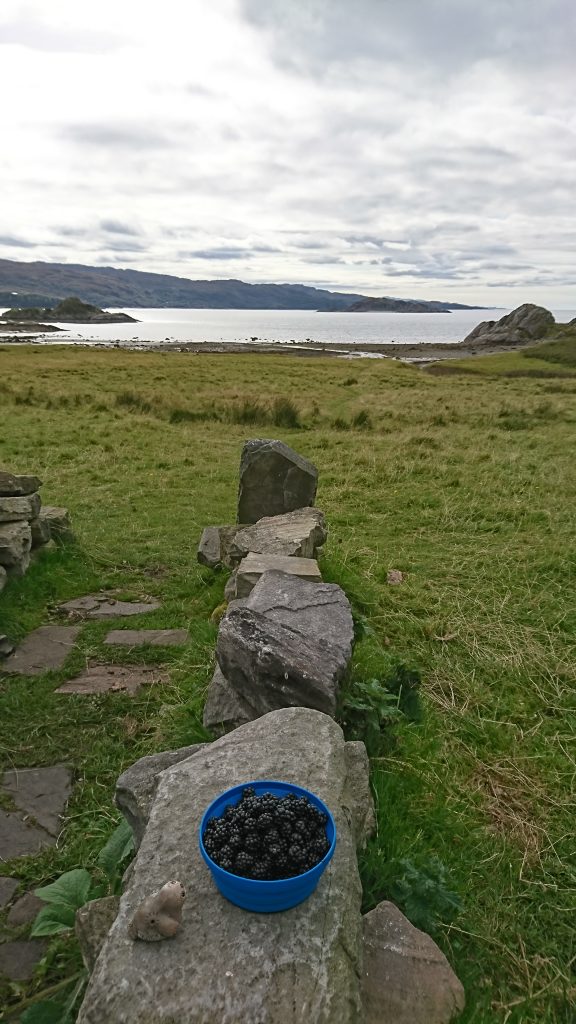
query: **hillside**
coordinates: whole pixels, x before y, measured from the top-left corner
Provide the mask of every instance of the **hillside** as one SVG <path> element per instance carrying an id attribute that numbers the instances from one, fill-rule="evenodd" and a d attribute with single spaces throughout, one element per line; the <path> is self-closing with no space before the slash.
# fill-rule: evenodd
<path id="1" fill-rule="evenodd" d="M 373 300 L 355 293 L 334 292 L 297 284 L 248 284 L 239 280 L 193 280 L 167 275 L 107 267 L 94 267 L 72 264 L 0 260 L 0 295 L 10 295 L 7 305 L 39 305 L 37 298 L 40 293 L 45 298 L 44 305 L 50 305 L 69 295 L 77 295 L 87 302 L 103 307 L 153 307 L 243 309 L 289 309 L 339 311 L 348 309 L 354 304 L 362 301 L 392 303 L 384 308 L 412 312 L 413 300 L 389 299 Z M 438 302 L 421 302 L 422 311 L 433 311 Z M 26 301 L 31 293 L 36 301 Z M 441 303 L 444 309 L 456 307 Z"/>

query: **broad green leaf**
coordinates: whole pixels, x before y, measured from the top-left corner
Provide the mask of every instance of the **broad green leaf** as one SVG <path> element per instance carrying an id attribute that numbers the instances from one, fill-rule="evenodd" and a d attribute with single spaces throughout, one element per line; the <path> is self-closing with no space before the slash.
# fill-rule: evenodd
<path id="1" fill-rule="evenodd" d="M 53 935 L 73 929 L 75 921 L 75 910 L 71 907 L 61 904 L 51 904 L 41 909 L 35 920 L 30 934 L 34 937 Z"/>
<path id="2" fill-rule="evenodd" d="M 68 1024 L 70 1018 L 65 1009 L 54 1002 L 50 1000 L 44 1000 L 36 1003 L 27 1008 L 20 1018 L 21 1024 Z"/>
<path id="3" fill-rule="evenodd" d="M 134 849 L 134 839 L 132 831 L 126 820 L 123 819 L 114 831 L 98 856 L 97 863 L 112 883 L 119 872 L 120 866 L 125 859 Z"/>
<path id="4" fill-rule="evenodd" d="M 90 874 L 86 869 L 74 869 L 63 874 L 54 882 L 47 886 L 36 889 L 35 894 L 45 902 L 67 906 L 75 910 L 84 905 L 87 901 L 92 881 Z"/>

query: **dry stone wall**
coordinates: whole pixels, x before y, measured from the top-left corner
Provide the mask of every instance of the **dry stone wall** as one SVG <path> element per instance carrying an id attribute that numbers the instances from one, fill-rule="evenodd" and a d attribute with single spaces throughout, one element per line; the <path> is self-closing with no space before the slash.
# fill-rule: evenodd
<path id="1" fill-rule="evenodd" d="M 0 471 L 0 591 L 4 588 L 10 576 L 22 576 L 28 570 L 33 550 L 54 540 L 60 542 L 74 539 L 67 509 L 42 505 L 39 490 L 42 481 L 36 476 L 14 474 L 7 471 Z"/>
<path id="2" fill-rule="evenodd" d="M 384 1024 L 409 1019 L 416 1024 L 447 1024 L 463 1006 L 462 987 L 432 940 L 416 931 L 392 904 L 382 904 L 362 919 L 357 853 L 372 833 L 375 822 L 366 750 L 362 742 L 347 742 L 334 718 L 340 688 L 351 659 L 354 634 L 350 603 L 339 586 L 323 583 L 316 555 L 328 534 L 322 513 L 313 507 L 318 475 L 316 467 L 278 440 L 248 441 L 241 458 L 238 522 L 242 525 L 206 527 L 197 554 L 201 564 L 234 569 L 226 591 L 233 597 L 221 621 L 216 650 L 217 664 L 207 698 L 203 723 L 221 737 L 214 741 L 141 759 L 118 779 L 116 801 L 135 833 L 138 850 L 119 902 L 97 901 L 82 910 L 76 927 L 91 976 L 78 1020 L 79 1024 L 264 1024 Z M 297 907 L 277 914 L 248 913 L 226 901 L 214 885 L 198 851 L 198 829 L 205 807 L 226 788 L 261 779 L 276 779 L 303 786 L 323 799 L 335 817 L 338 837 L 335 854 L 313 895 Z M 188 892 L 180 926 L 169 941 L 138 942 L 131 924 L 139 909 L 167 887 L 168 880 L 177 878 Z M 402 1016 L 401 1007 L 408 999 L 409 1011 Z"/>

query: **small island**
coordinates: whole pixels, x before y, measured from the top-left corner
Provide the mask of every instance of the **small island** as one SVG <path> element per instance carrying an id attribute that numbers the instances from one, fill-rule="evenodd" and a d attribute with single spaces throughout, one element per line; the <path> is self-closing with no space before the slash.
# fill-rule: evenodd
<path id="1" fill-rule="evenodd" d="M 53 323 L 97 324 L 138 323 L 136 319 L 124 313 L 109 313 L 76 297 L 70 297 L 60 301 L 53 307 L 11 308 L 0 316 L 0 330 L 21 331 L 34 331 L 59 330 Z"/>

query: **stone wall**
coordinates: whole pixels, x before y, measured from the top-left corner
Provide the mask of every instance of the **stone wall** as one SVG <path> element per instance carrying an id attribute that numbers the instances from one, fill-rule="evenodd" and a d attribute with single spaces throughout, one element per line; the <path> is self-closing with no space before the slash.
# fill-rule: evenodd
<path id="1" fill-rule="evenodd" d="M 141 759 L 118 779 L 116 800 L 135 833 L 138 850 L 118 906 L 96 901 L 81 912 L 77 930 L 92 974 L 77 1024 L 169 1024 L 392 1024 L 447 1024 L 464 1005 L 463 989 L 434 941 L 412 927 L 396 907 L 384 902 L 363 918 L 356 852 L 373 832 L 375 821 L 365 744 L 347 741 L 334 719 L 340 688 L 349 668 L 354 638 L 351 607 L 341 587 L 323 582 L 316 555 L 328 536 L 324 516 L 314 505 L 318 473 L 312 464 L 277 440 L 259 439 L 245 445 L 240 468 L 238 524 L 206 527 L 197 556 L 202 565 L 225 566 L 233 571 L 226 590 L 231 599 L 219 627 L 214 675 L 209 688 L 203 723 L 221 737 L 213 742 Z M 279 914 L 250 914 L 225 901 L 216 888 L 198 850 L 198 829 L 205 807 L 224 789 L 259 779 L 277 779 L 306 787 L 324 800 L 337 821 L 337 851 L 311 897 L 302 904 Z M 130 925 L 135 913 L 172 878 L 188 890 L 180 927 L 169 941 L 144 942 L 132 937 Z"/>
<path id="2" fill-rule="evenodd" d="M 48 544 L 52 541 L 61 542 L 74 539 L 67 509 L 58 507 L 42 506 L 39 490 L 42 482 L 37 476 L 19 475 L 0 470 L 0 592 L 10 576 L 23 576 L 29 567 L 32 553 L 35 549 Z"/>

